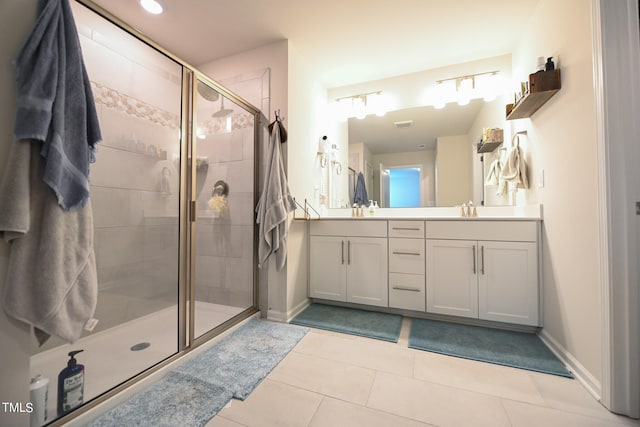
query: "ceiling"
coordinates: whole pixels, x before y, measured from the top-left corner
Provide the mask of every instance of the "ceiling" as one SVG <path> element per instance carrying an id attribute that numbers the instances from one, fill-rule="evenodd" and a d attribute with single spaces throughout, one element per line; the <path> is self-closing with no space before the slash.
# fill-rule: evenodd
<path id="1" fill-rule="evenodd" d="M 460 106 L 456 103 L 448 104 L 444 109 L 436 109 L 431 106 L 418 107 L 389 112 L 382 117 L 371 115 L 362 120 L 355 118 L 349 118 L 348 135 L 350 144 L 364 142 L 373 154 L 380 154 L 402 152 L 413 152 L 421 150 L 432 150 L 436 148 L 436 141 L 438 136 L 445 136 L 462 135 L 468 132 L 484 103 L 482 99 L 471 100 L 468 105 Z M 395 122 L 409 122 L 413 122 L 407 127 L 396 127 Z"/>
<path id="2" fill-rule="evenodd" d="M 317 73 L 326 88 L 332 88 L 511 53 L 538 0 L 265 0 L 161 0 L 166 11 L 161 15 L 152 15 L 141 9 L 137 0 L 94 0 L 94 2 L 144 34 L 161 46 L 196 67 L 217 59 L 286 39 Z"/>

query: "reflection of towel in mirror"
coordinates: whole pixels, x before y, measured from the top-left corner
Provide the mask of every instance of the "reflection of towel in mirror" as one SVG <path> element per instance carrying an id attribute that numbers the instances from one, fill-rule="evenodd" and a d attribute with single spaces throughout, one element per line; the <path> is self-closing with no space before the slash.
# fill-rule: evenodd
<path id="1" fill-rule="evenodd" d="M 485 180 L 485 186 L 498 186 L 496 193 L 499 197 L 500 196 L 504 195 L 506 190 L 507 185 L 506 181 L 502 177 L 502 163 L 500 157 L 492 162 L 490 166 L 489 171 Z"/>
<path id="2" fill-rule="evenodd" d="M 65 209 L 83 207 L 89 198 L 89 164 L 95 160 L 94 151 L 95 145 L 101 138 L 97 114 L 89 81 L 84 64 L 78 35 L 68 0 L 49 0 L 41 3 L 40 13 L 32 31 L 15 61 L 16 69 L 16 89 L 17 105 L 14 132 L 17 139 L 35 139 L 43 142 L 41 152 L 45 162 L 44 181 L 55 191 L 60 205 Z"/>
<path id="3" fill-rule="evenodd" d="M 259 237 L 258 256 L 259 268 L 263 267 L 272 253 L 276 253 L 276 268 L 280 271 L 286 262 L 287 250 L 286 246 L 288 226 L 288 213 L 295 211 L 295 203 L 289 190 L 280 148 L 281 144 L 279 126 L 274 126 L 270 135 L 266 161 L 264 167 L 264 178 L 261 197 L 256 208 L 257 216 L 256 221 L 259 225 Z"/>
<path id="4" fill-rule="evenodd" d="M 516 143 L 512 148 L 508 155 L 500 176 L 505 182 L 513 184 L 513 188 L 517 188 L 528 189 L 527 166 L 519 146 Z"/>
<path id="5" fill-rule="evenodd" d="M 2 302 L 5 311 L 11 316 L 33 326 L 39 343 L 43 344 L 51 334 L 70 342 L 78 340 L 86 323 L 94 314 L 97 297 L 97 279 L 93 237 L 93 219 L 90 200 L 82 207 L 67 211 L 60 207 L 55 195 L 43 181 L 44 160 L 40 154 L 41 142 L 16 141 L 12 143 L 4 178 L 0 184 L 0 235 L 10 246 L 10 251 Z"/>
<path id="6" fill-rule="evenodd" d="M 359 172 L 354 193 L 354 198 L 353 203 L 359 205 L 357 206 L 362 206 L 368 204 L 369 200 L 367 193 L 364 176 L 362 172 Z"/>
<path id="7" fill-rule="evenodd" d="M 485 180 L 485 186 L 494 186 L 499 184 L 502 167 L 500 159 L 495 159 L 491 164 Z"/>

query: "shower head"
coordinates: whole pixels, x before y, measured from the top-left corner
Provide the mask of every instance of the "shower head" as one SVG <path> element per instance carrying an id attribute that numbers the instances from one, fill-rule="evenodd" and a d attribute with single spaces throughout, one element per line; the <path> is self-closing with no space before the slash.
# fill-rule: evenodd
<path id="1" fill-rule="evenodd" d="M 212 102 L 217 101 L 219 97 L 219 93 L 214 89 L 204 83 L 200 81 L 198 81 L 197 88 L 199 94 L 206 100 Z"/>
<path id="2" fill-rule="evenodd" d="M 231 109 L 225 109 L 224 106 L 224 97 L 222 97 L 220 110 L 216 112 L 212 115 L 212 117 L 219 118 L 224 117 L 232 113 L 234 111 Z"/>

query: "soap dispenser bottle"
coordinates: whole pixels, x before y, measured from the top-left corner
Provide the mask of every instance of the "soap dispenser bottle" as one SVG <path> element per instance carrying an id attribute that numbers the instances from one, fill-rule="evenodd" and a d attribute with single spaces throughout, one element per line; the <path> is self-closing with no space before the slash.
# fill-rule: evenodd
<path id="1" fill-rule="evenodd" d="M 75 355 L 84 350 L 76 350 L 68 353 L 70 358 L 66 367 L 59 374 L 58 378 L 57 409 L 58 415 L 62 415 L 77 407 L 83 403 L 84 383 L 84 365 L 76 363 Z"/>

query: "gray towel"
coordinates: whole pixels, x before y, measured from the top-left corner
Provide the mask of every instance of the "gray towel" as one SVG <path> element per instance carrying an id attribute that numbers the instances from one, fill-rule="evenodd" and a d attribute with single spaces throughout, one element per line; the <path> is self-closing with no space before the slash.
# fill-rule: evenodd
<path id="1" fill-rule="evenodd" d="M 43 180 L 55 191 L 60 205 L 65 209 L 83 207 L 89 198 L 89 164 L 95 160 L 94 153 L 95 145 L 101 138 L 97 115 L 90 84 L 83 61 L 79 39 L 68 0 L 48 0 L 44 4 L 33 29 L 15 61 L 17 77 L 17 107 L 14 133 L 17 139 L 35 139 L 43 142 L 41 154 L 46 159 Z"/>
<path id="2" fill-rule="evenodd" d="M 85 324 L 94 314 L 97 297 L 97 279 L 93 240 L 93 228 L 91 204 L 69 211 L 64 211 L 57 202 L 56 197 L 43 181 L 44 165 L 39 142 L 16 141 L 12 143 L 4 178 L 0 183 L 0 236 L 10 244 L 9 260 L 2 301 L 5 310 L 10 316 L 36 327 L 36 336 L 41 345 L 51 334 L 70 342 L 78 340 Z"/>
<path id="3" fill-rule="evenodd" d="M 259 235 L 258 258 L 260 269 L 264 266 L 271 254 L 276 253 L 276 269 L 280 271 L 286 262 L 287 250 L 286 245 L 288 229 L 287 225 L 288 213 L 295 210 L 295 203 L 289 191 L 281 153 L 280 126 L 273 126 L 269 141 L 267 153 L 268 157 L 265 166 L 263 187 L 262 192 L 257 208 L 257 222 L 259 226 Z"/>

